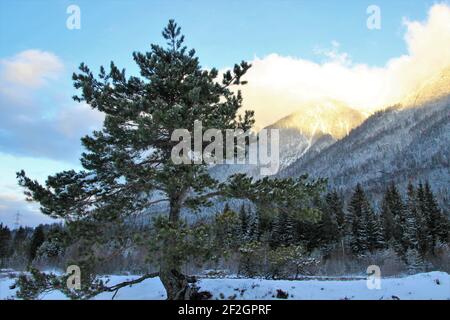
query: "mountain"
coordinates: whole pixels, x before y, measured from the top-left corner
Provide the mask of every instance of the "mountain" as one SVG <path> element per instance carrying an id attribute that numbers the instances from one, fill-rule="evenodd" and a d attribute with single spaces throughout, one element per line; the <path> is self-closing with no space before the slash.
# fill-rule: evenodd
<path id="1" fill-rule="evenodd" d="M 304 105 L 299 107 L 298 111 L 287 116 L 277 121 L 264 129 L 279 129 L 279 138 L 280 170 L 284 169 L 300 158 L 309 153 L 316 153 L 331 145 L 349 133 L 351 129 L 362 123 L 366 117 L 360 112 L 349 107 L 341 102 L 330 99 Z M 222 180 L 234 173 L 246 173 L 251 175 L 256 178 L 259 178 L 260 167 L 257 165 L 250 165 L 218 165 L 213 167 L 210 171 L 213 177 Z"/>
<path id="2" fill-rule="evenodd" d="M 443 100 L 450 95 L 450 66 L 434 76 L 425 81 L 412 93 L 406 96 L 400 103 L 404 108 L 426 106 L 431 104 L 434 102 L 439 103 L 439 101 Z"/>
<path id="3" fill-rule="evenodd" d="M 381 194 L 388 182 L 395 182 L 403 186 L 410 181 L 429 180 L 443 200 L 448 198 L 450 182 L 450 67 L 441 73 L 431 78 L 413 93 L 402 99 L 401 104 L 373 114 L 358 127 L 352 130 L 349 135 L 320 151 L 306 154 L 279 173 L 281 177 L 297 176 L 307 173 L 313 177 L 327 177 L 331 186 L 347 191 L 359 182 L 363 184 L 374 194 Z"/>
<path id="4" fill-rule="evenodd" d="M 341 102 L 333 100 L 326 100 L 302 107 L 298 111 L 283 118 L 266 128 L 293 129 L 306 137 L 312 138 L 322 136 L 327 134 L 336 139 L 340 139 L 349 134 L 350 130 L 361 124 L 366 118 L 363 114 L 356 110 L 349 107 Z"/>

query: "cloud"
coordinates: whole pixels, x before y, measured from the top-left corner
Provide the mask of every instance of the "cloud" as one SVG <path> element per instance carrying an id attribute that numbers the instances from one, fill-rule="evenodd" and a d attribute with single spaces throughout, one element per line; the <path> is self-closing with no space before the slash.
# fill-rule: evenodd
<path id="1" fill-rule="evenodd" d="M 256 110 L 256 128 L 262 128 L 291 113 L 297 111 L 308 104 L 319 102 L 324 99 L 332 99 L 339 100 L 367 114 L 384 107 L 397 103 L 406 95 L 416 88 L 425 80 L 450 65 L 450 6 L 443 4 L 436 4 L 430 8 L 426 21 L 410 21 L 405 18 L 403 22 L 406 31 L 404 38 L 408 54 L 392 58 L 381 67 L 353 63 L 348 54 L 340 52 L 340 44 L 334 40 L 331 49 L 315 49 L 316 54 L 326 58 L 324 62 L 318 63 L 304 59 L 271 54 L 263 58 L 257 58 L 252 61 L 252 66 L 245 78 L 250 82 L 242 88 L 245 109 Z"/>
<path id="2" fill-rule="evenodd" d="M 0 151 L 11 154 L 74 161 L 78 160 L 81 150 L 80 137 L 101 126 L 103 115 L 85 104 L 78 104 L 71 100 L 71 94 L 57 79 L 66 76 L 63 72 L 64 66 L 59 57 L 52 53 L 38 50 L 27 50 L 8 58 L 0 59 L 0 112 L 2 116 L 0 120 Z"/>
<path id="3" fill-rule="evenodd" d="M 84 103 L 78 103 L 70 106 L 70 107 L 62 109 L 57 115 L 55 121 L 56 125 L 55 129 L 61 133 L 65 137 L 78 139 L 82 136 L 94 130 L 99 128 L 104 118 L 103 114 L 97 111 L 92 109 L 88 104 Z"/>
<path id="4" fill-rule="evenodd" d="M 56 221 L 40 213 L 37 204 L 29 203 L 24 200 L 23 191 L 17 185 L 15 173 L 24 168 L 31 177 L 39 177 L 42 183 L 48 175 L 77 166 L 81 150 L 80 137 L 101 126 L 103 115 L 99 112 L 91 109 L 87 104 L 71 101 L 71 93 L 65 87 L 65 83 L 56 81 L 65 77 L 63 61 L 53 53 L 36 50 L 26 50 L 11 57 L 0 59 L 0 174 L 2 178 L 0 182 L 0 222 L 13 226 L 15 222 L 16 212 L 21 212 L 21 225 L 34 226 L 40 223 L 51 223 Z"/>
<path id="5" fill-rule="evenodd" d="M 57 221 L 52 219 L 40 212 L 38 204 L 25 201 L 24 189 L 17 184 L 16 172 L 25 169 L 27 173 L 34 179 L 44 184 L 48 176 L 61 171 L 72 169 L 78 170 L 80 168 L 71 163 L 32 157 L 15 156 L 8 154 L 0 153 L 0 223 L 6 223 L 13 227 L 16 216 L 16 212 L 20 212 L 22 225 L 33 226 L 43 222 L 48 223 Z"/>
<path id="6" fill-rule="evenodd" d="M 57 79 L 61 74 L 64 68 L 63 64 L 57 56 L 49 52 L 37 50 L 27 50 L 21 52 L 10 58 L 0 60 L 0 64 L 2 76 L 2 82 L 5 82 L 26 87 L 37 88 L 47 83 L 47 81 Z"/>

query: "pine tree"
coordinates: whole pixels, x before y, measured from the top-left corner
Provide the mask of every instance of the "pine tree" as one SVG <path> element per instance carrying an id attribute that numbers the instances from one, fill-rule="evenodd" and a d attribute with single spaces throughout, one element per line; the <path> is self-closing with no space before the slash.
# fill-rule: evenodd
<path id="1" fill-rule="evenodd" d="M 244 174 L 235 174 L 222 183 L 211 177 L 206 163 L 198 161 L 178 164 L 173 161 L 172 153 L 180 143 L 179 139 L 171 139 L 175 129 L 180 129 L 192 133 L 198 120 L 202 122 L 202 134 L 209 129 L 215 129 L 223 134 L 227 129 L 248 131 L 254 123 L 254 111 L 248 111 L 238 116 L 243 101 L 241 93 L 231 87 L 245 84 L 242 78 L 250 67 L 248 63 L 242 62 L 223 75 L 220 82 L 217 69 L 202 69 L 194 50 L 188 50 L 184 44 L 184 37 L 176 23 L 171 19 L 162 34 L 167 42 L 167 46 L 151 45 L 151 51 L 146 53 L 134 53 L 133 57 L 140 70 L 140 76 L 126 77 L 125 72 L 112 63 L 108 72 L 102 66 L 97 78 L 85 64 L 80 64 L 80 73 L 73 75 L 74 85 L 82 94 L 73 98 L 79 102 L 84 101 L 93 108 L 105 114 L 103 129 L 81 139 L 85 150 L 81 157 L 82 171 L 68 170 L 48 177 L 45 186 L 28 177 L 23 170 L 17 173 L 19 184 L 25 188 L 28 199 L 39 202 L 43 213 L 62 219 L 74 226 L 74 239 L 82 235 L 87 243 L 106 243 L 110 239 L 104 224 L 121 225 L 130 217 L 152 211 L 155 204 L 167 204 L 166 215 L 159 222 L 157 229 L 164 241 L 158 241 L 159 265 L 158 275 L 166 290 L 168 299 L 189 299 L 194 289 L 188 282 L 189 278 L 182 274 L 181 266 L 198 251 L 193 248 L 184 246 L 184 233 L 193 230 L 183 225 L 180 217 L 182 208 L 198 211 L 220 199 L 240 199 L 247 200 L 258 206 L 270 209 L 302 210 L 310 198 L 323 190 L 324 180 L 311 180 L 304 176 L 293 179 L 263 179 L 255 181 Z M 92 266 L 100 261 L 91 250 L 79 259 L 87 270 L 93 270 L 91 275 L 84 273 L 87 278 L 80 293 L 85 297 L 109 288 L 92 285 L 92 279 L 99 279 Z M 149 277 L 148 273 L 134 282 L 142 281 Z M 205 142 L 199 146 L 203 149 L 211 143 Z M 190 160 L 188 152 L 183 155 L 185 160 Z"/>
<path id="2" fill-rule="evenodd" d="M 216 246 L 219 250 L 223 250 L 236 249 L 241 243 L 241 230 L 239 221 L 239 217 L 233 210 L 228 210 L 215 216 L 214 230 L 214 234 L 215 238 Z"/>

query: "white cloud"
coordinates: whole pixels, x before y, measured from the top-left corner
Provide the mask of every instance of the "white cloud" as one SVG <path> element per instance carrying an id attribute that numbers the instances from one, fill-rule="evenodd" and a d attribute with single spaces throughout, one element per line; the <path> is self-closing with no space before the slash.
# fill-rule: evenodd
<path id="1" fill-rule="evenodd" d="M 20 52 L 11 57 L 0 59 L 0 114 L 0 129 L 3 134 L 0 137 L 0 151 L 13 154 L 28 155 L 58 159 L 78 159 L 81 149 L 80 138 L 101 126 L 104 117 L 102 113 L 89 107 L 85 104 L 79 104 L 72 101 L 70 91 L 65 93 L 57 81 L 64 71 L 64 66 L 60 58 L 53 53 L 33 49 Z M 61 99 L 62 94 L 65 98 Z"/>
<path id="2" fill-rule="evenodd" d="M 261 128 L 301 108 L 305 104 L 331 98 L 344 102 L 355 108 L 367 113 L 398 102 L 428 78 L 450 65 L 450 6 L 443 4 L 436 4 L 430 8 L 426 22 L 403 20 L 406 30 L 404 38 L 407 48 L 407 54 L 390 59 L 383 67 L 376 67 L 365 64 L 358 64 L 352 63 L 347 53 L 339 52 L 340 45 L 337 41 L 333 41 L 331 50 L 316 49 L 316 53 L 329 58 L 324 63 L 316 63 L 305 59 L 281 56 L 277 54 L 272 54 L 261 59 L 257 58 L 252 62 L 253 66 L 246 77 L 250 83 L 242 88 L 245 108 L 255 110 L 257 123 L 256 127 Z"/>
<path id="3" fill-rule="evenodd" d="M 91 108 L 88 104 L 84 103 L 77 103 L 77 104 L 64 108 L 56 115 L 57 130 L 67 137 L 74 138 L 78 138 L 85 134 L 98 129 L 101 125 L 104 119 L 104 114 L 97 110 Z"/>
<path id="4" fill-rule="evenodd" d="M 37 88 L 45 84 L 49 80 L 53 80 L 57 79 L 64 69 L 63 64 L 57 56 L 49 52 L 38 50 L 27 50 L 21 52 L 10 58 L 0 60 L 1 72 L 2 80 L 14 84 L 26 87 Z"/>

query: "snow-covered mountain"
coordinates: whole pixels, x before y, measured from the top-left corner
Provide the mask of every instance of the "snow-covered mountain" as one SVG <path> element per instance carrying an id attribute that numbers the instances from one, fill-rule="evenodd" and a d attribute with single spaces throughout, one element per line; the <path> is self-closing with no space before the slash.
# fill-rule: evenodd
<path id="1" fill-rule="evenodd" d="M 294 129 L 306 137 L 315 137 L 327 134 L 336 139 L 340 139 L 345 136 L 354 128 L 361 124 L 366 118 L 363 114 L 341 102 L 333 100 L 325 100 L 308 105 L 300 107 L 298 111 L 276 122 L 267 128 L 290 129 Z"/>
<path id="2" fill-rule="evenodd" d="M 310 152 L 297 160 L 279 174 L 283 177 L 300 175 L 306 173 L 314 177 L 327 177 L 331 185 L 346 190 L 353 187 L 358 182 L 365 184 L 375 193 L 383 191 L 387 183 L 391 181 L 405 185 L 408 181 L 429 180 L 442 198 L 449 194 L 450 178 L 450 67 L 441 73 L 430 79 L 414 92 L 409 95 L 398 105 L 376 113 L 371 116 L 347 136 L 319 152 Z"/>
<path id="3" fill-rule="evenodd" d="M 450 95 L 450 66 L 441 72 L 432 77 L 425 81 L 415 90 L 404 98 L 400 103 L 404 108 L 413 107 L 417 107 L 426 106 L 434 102 L 445 101 L 445 98 Z"/>
<path id="4" fill-rule="evenodd" d="M 300 158 L 309 153 L 316 153 L 329 146 L 349 133 L 351 129 L 355 128 L 363 122 L 366 116 L 342 103 L 334 100 L 325 100 L 300 106 L 298 111 L 287 116 L 266 127 L 266 129 L 279 129 L 279 137 L 280 171 L 287 167 Z M 259 177 L 259 166 L 255 165 L 218 165 L 211 169 L 211 174 L 216 178 L 222 180 L 232 174 L 240 172 L 249 174 L 257 178 Z"/>
<path id="5" fill-rule="evenodd" d="M 333 100 L 326 100 L 303 106 L 296 112 L 279 120 L 267 128 L 271 129 L 275 128 L 280 130 L 280 169 L 283 169 L 309 152 L 318 152 L 338 140 L 347 135 L 351 130 L 359 125 L 364 121 L 365 117 L 362 113 L 349 107 L 343 103 Z"/>

